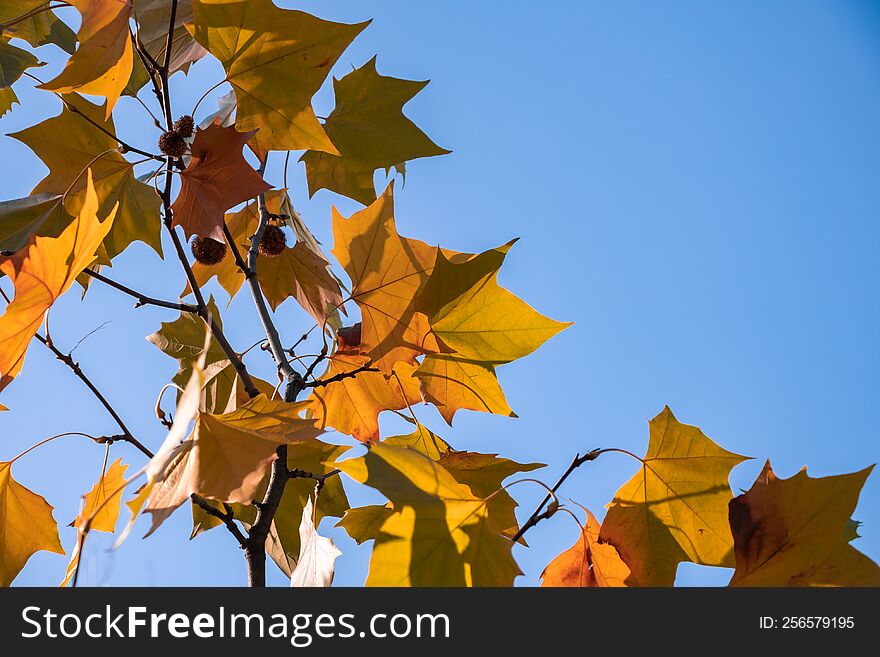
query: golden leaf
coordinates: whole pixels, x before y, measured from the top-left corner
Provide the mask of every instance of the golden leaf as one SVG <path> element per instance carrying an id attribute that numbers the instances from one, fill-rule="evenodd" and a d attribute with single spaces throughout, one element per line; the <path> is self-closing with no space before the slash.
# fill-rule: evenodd
<path id="1" fill-rule="evenodd" d="M 632 572 L 627 584 L 631 586 L 673 586 L 677 565 L 683 561 L 715 566 L 733 567 L 733 542 L 727 518 L 727 505 L 732 496 L 728 480 L 730 469 L 748 458 L 725 450 L 708 438 L 698 427 L 680 423 L 667 407 L 650 422 L 649 446 L 639 471 L 617 491 L 602 525 L 599 540 L 614 546 Z"/>
<path id="2" fill-rule="evenodd" d="M 133 64 L 133 52 L 129 30 L 132 7 L 131 0 L 70 0 L 71 4 L 78 9 L 82 16 L 82 22 L 77 37 L 80 43 L 79 47 L 69 60 L 64 70 L 55 79 L 43 84 L 39 88 L 64 94 L 75 92 L 107 97 L 105 117 L 109 118 L 113 108 L 129 81 Z"/>
<path id="3" fill-rule="evenodd" d="M 403 106 L 424 88 L 429 82 L 419 82 L 378 75 L 375 58 L 338 80 L 334 79 L 336 106 L 322 126 L 340 152 L 341 156 L 315 151 L 307 151 L 300 160 L 305 161 L 310 197 L 319 189 L 326 188 L 369 205 L 377 199 L 372 175 L 377 168 L 388 168 L 413 159 L 446 154 L 450 152 L 436 145 L 411 121 L 403 114 Z"/>
<path id="4" fill-rule="evenodd" d="M 5 587 L 10 585 L 30 557 L 37 551 L 44 550 L 64 555 L 64 551 L 60 543 L 56 524 L 52 514 L 53 509 L 44 498 L 34 493 L 14 480 L 11 474 L 11 462 L 0 462 L 0 586 Z"/>
<path id="5" fill-rule="evenodd" d="M 541 574 L 543 587 L 625 587 L 631 571 L 620 557 L 614 546 L 599 542 L 600 525 L 592 513 L 585 509 L 587 516 L 587 521 L 574 545 L 551 561 Z"/>
<path id="6" fill-rule="evenodd" d="M 237 103 L 237 124 L 243 131 L 260 130 L 257 138 L 262 150 L 292 150 L 309 149 L 338 154 L 311 108 L 311 98 L 318 90 L 341 54 L 368 23 L 349 25 L 322 20 L 301 11 L 280 9 L 269 0 L 194 0 L 192 33 L 195 39 L 220 61 L 226 71 L 226 79 L 235 91 Z"/>

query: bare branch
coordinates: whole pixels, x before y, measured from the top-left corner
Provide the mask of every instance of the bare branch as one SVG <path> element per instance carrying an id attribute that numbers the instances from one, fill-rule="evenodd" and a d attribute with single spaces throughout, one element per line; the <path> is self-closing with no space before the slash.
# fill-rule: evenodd
<path id="1" fill-rule="evenodd" d="M 323 482 L 330 477 L 335 476 L 341 473 L 341 470 L 335 469 L 323 475 L 318 475 L 298 468 L 288 471 L 288 478 L 291 479 L 301 478 L 314 480 L 319 482 Z"/>
<path id="2" fill-rule="evenodd" d="M 359 374 L 365 372 L 379 372 L 379 369 L 369 365 L 365 365 L 356 369 L 346 372 L 341 373 L 325 379 L 313 381 L 305 384 L 305 387 L 316 388 L 325 386 L 350 378 L 354 378 Z"/>
<path id="3" fill-rule="evenodd" d="M 536 525 L 541 521 L 554 515 L 559 506 L 555 504 L 551 504 L 545 511 L 545 507 L 554 497 L 556 492 L 573 472 L 584 463 L 594 460 L 603 453 L 616 450 L 594 449 L 583 455 L 576 455 L 572 461 L 568 468 L 558 480 L 532 514 L 515 535 L 510 539 L 516 543 L 528 530 Z"/>
<path id="4" fill-rule="evenodd" d="M 181 312 L 198 313 L 200 309 L 195 305 L 166 301 L 150 297 L 111 279 L 95 271 L 87 269 L 82 273 L 137 299 L 136 308 L 149 305 L 176 310 Z"/>
<path id="5" fill-rule="evenodd" d="M 229 505 L 224 503 L 224 511 L 221 511 L 213 506 L 205 499 L 194 493 L 191 496 L 191 501 L 206 513 L 221 520 L 229 531 L 237 541 L 242 549 L 246 549 L 248 545 L 246 538 L 234 521 L 234 514 L 233 510 Z"/>
<path id="6" fill-rule="evenodd" d="M 122 441 L 129 443 L 138 449 L 149 458 L 153 458 L 153 453 L 136 439 L 113 407 L 82 370 L 79 364 L 68 354 L 62 352 L 48 339 L 38 333 L 34 336 L 51 351 L 57 359 L 69 367 L 78 378 L 83 382 L 114 420 L 121 430 L 121 434 L 110 437 L 104 437 L 106 442 Z"/>

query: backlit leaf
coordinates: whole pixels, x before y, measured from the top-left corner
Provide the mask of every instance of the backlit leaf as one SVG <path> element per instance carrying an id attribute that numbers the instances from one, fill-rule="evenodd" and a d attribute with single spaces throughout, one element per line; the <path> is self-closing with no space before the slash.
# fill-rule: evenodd
<path id="1" fill-rule="evenodd" d="M 586 525 L 582 527 L 581 533 L 574 545 L 551 561 L 541 574 L 542 587 L 625 587 L 631 571 L 620 557 L 614 546 L 599 542 L 600 525 L 591 512 L 585 510 L 587 515 Z"/>
<path id="2" fill-rule="evenodd" d="M 107 97 L 106 117 L 110 116 L 113 108 L 130 79 L 133 63 L 133 52 L 129 31 L 129 22 L 133 8 L 130 0 L 70 0 L 71 4 L 78 9 L 83 19 L 77 35 L 80 45 L 76 52 L 72 55 L 65 68 L 57 77 L 44 84 L 40 88 L 64 94 L 75 92 Z"/>
<path id="3" fill-rule="evenodd" d="M 333 212 L 334 254 L 352 281 L 351 297 L 361 310 L 362 320 L 360 351 L 371 358 L 374 366 L 389 374 L 398 361 L 412 362 L 420 354 L 434 350 L 429 340 L 430 329 L 426 316 L 416 309 L 414 302 L 434 265 L 437 249 L 417 240 L 400 237 L 396 229 L 393 212 L 393 182 L 372 205 L 346 219 L 334 207 Z"/>
<path id="4" fill-rule="evenodd" d="M 301 547 L 296 565 L 291 575 L 290 587 L 329 587 L 333 580 L 335 559 L 342 554 L 332 540 L 318 534 L 313 515 L 313 505 L 310 498 L 306 503 L 303 513 L 299 532 Z"/>
<path id="5" fill-rule="evenodd" d="M 424 88 L 427 83 L 389 77 L 377 74 L 375 57 L 361 67 L 334 81 L 336 104 L 323 126 L 341 155 L 311 151 L 304 154 L 302 158 L 306 166 L 310 196 L 323 187 L 370 205 L 377 198 L 373 182 L 373 172 L 380 168 L 386 169 L 408 160 L 450 153 L 435 144 L 411 121 L 403 114 L 403 106 Z"/>
<path id="6" fill-rule="evenodd" d="M 617 491 L 602 525 L 599 541 L 614 545 L 632 572 L 627 584 L 631 586 L 672 586 L 678 564 L 683 561 L 706 565 L 730 567 L 734 565 L 733 542 L 727 518 L 727 505 L 732 496 L 728 480 L 730 469 L 748 458 L 723 449 L 706 436 L 698 427 L 680 423 L 668 407 L 649 422 L 650 434 L 648 449 L 638 472 Z"/>
<path id="7" fill-rule="evenodd" d="M 26 19 L 17 22 L 4 31 L 4 36 L 8 38 L 14 37 L 22 39 L 35 47 L 52 43 L 58 46 L 68 53 L 73 54 L 76 47 L 76 36 L 69 27 L 62 22 L 52 11 L 43 10 L 34 13 Z M 0 5 L 0 24 L 6 24 L 35 10 L 39 10 L 49 6 L 50 2 L 46 0 L 4 0 Z"/>
<path id="8" fill-rule="evenodd" d="M 365 456 L 340 462 L 337 466 L 354 479 L 379 490 L 394 504 L 394 512 L 383 523 L 374 545 L 367 585 L 378 586 L 511 586 L 519 570 L 511 555 L 512 542 L 500 535 L 500 530 L 491 523 L 486 501 L 475 496 L 469 487 L 460 483 L 438 463 L 411 449 L 375 444 Z"/>
<path id="9" fill-rule="evenodd" d="M 349 25 L 322 20 L 300 11 L 280 9 L 269 0 L 193 0 L 194 23 L 192 29 L 193 37 L 220 61 L 226 71 L 226 78 L 235 91 L 237 102 L 237 125 L 243 131 L 260 130 L 257 139 L 265 150 L 293 150 L 308 149 L 338 153 L 317 119 L 311 105 L 311 98 L 318 90 L 341 54 L 368 23 Z"/>
<path id="10" fill-rule="evenodd" d="M 117 143 L 86 120 L 65 107 L 59 115 L 19 132 L 9 135 L 28 145 L 49 169 L 49 173 L 31 192 L 32 196 L 45 194 L 64 195 L 64 209 L 69 216 L 76 216 L 84 204 L 86 189 L 86 168 L 91 169 L 99 205 L 99 214 L 105 215 L 118 204 L 117 215 L 110 233 L 104 243 L 109 258 L 114 258 L 134 241 L 143 241 L 161 255 L 161 222 L 159 216 L 160 200 L 154 189 L 135 177 L 133 165 L 118 152 Z M 92 104 L 77 96 L 72 95 L 65 98 L 66 102 L 113 134 L 115 130 L 112 120 L 104 121 L 102 108 Z M 37 234 L 46 234 L 46 227 L 37 229 Z"/>
<path id="11" fill-rule="evenodd" d="M 238 132 L 234 126 L 226 127 L 213 124 L 207 128 L 198 130 L 191 146 L 192 157 L 187 167 L 181 174 L 181 190 L 173 205 L 173 225 L 182 227 L 187 238 L 195 235 L 212 238 L 221 242 L 225 241 L 223 227 L 224 213 L 233 206 L 253 198 L 270 187 L 254 169 L 247 163 L 242 154 L 242 148 L 253 132 Z"/>
<path id="12" fill-rule="evenodd" d="M 874 466 L 852 474 L 815 478 L 808 476 L 805 468 L 789 479 L 778 479 L 768 461 L 750 490 L 730 501 L 730 523 L 733 534 L 736 570 L 731 581 L 730 586 L 880 586 L 880 566 L 850 545 L 853 535 L 850 518 L 855 509 L 860 493 Z"/>
<path id="13" fill-rule="evenodd" d="M 10 585 L 30 557 L 37 551 L 44 550 L 64 555 L 58 535 L 57 526 L 52 513 L 53 509 L 44 498 L 34 493 L 17 482 L 11 476 L 11 462 L 0 462 L 0 586 L 5 587 Z"/>

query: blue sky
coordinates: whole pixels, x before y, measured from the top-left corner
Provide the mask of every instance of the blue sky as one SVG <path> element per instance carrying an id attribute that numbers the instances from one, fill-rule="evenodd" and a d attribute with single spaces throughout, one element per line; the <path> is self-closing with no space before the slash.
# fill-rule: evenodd
<path id="1" fill-rule="evenodd" d="M 578 451 L 606 445 L 644 452 L 648 420 L 668 403 L 681 421 L 696 424 L 724 447 L 756 458 L 732 471 L 733 489 L 748 488 L 766 457 L 786 478 L 805 465 L 814 476 L 853 472 L 878 460 L 878 263 L 880 200 L 880 11 L 872 2 L 604 3 L 594 2 L 425 3 L 341 1 L 282 3 L 345 22 L 375 19 L 337 65 L 339 75 L 377 54 L 380 73 L 433 82 L 406 108 L 411 117 L 453 155 L 414 162 L 395 201 L 400 232 L 459 250 L 481 250 L 521 237 L 504 266 L 501 282 L 547 315 L 577 323 L 531 356 L 498 370 L 517 420 L 462 412 L 451 431 L 426 407 L 419 416 L 457 447 L 550 464 L 536 475 L 552 483 Z M 164 434 L 151 414 L 155 395 L 177 366 L 143 339 L 174 314 L 157 308 L 132 309 L 130 299 L 96 285 L 82 303 L 73 291 L 51 311 L 54 340 L 67 348 L 105 321 L 111 322 L 79 346 L 74 354 L 144 442 L 157 447 Z M 81 582 L 104 585 L 239 585 L 245 582 L 244 560 L 229 535 L 218 529 L 189 542 L 190 514 L 182 508 L 153 537 L 141 540 L 146 523 L 115 553 L 104 536 L 89 538 Z M 110 433 L 115 428 L 80 384 L 38 344 L 31 346 L 22 376 L 3 392 L 1 460 L 37 441 L 64 430 Z M 84 439 L 58 440 L 16 463 L 14 476 L 55 504 L 64 545 L 71 547 L 79 495 L 92 487 L 103 454 Z M 138 244 L 117 260 L 112 275 L 157 296 L 172 297 L 184 286 L 180 269 Z M 602 515 L 604 505 L 635 468 L 623 457 L 609 455 L 573 475 L 562 493 Z M 515 548 L 525 584 L 535 584 L 546 561 L 573 543 L 578 529 L 564 513 L 529 532 L 530 549 Z M 0 199 L 25 196 L 46 171 L 25 145 L 3 137 L 0 164 Z M 309 201 L 301 167 L 290 173 L 294 203 L 328 248 L 331 203 L 348 214 L 359 206 L 323 190 Z M 864 523 L 856 547 L 880 560 L 880 475 L 870 477 L 854 517 Z M 59 112 L 57 101 L 23 83 L 15 88 L 24 103 L 0 121 L 0 132 L 11 133 Z M 206 61 L 174 79 L 175 114 L 184 114 L 219 76 L 219 65 Z M 337 562 L 337 584 L 358 585 L 364 580 L 370 552 L 324 522 L 344 554 Z M 249 297 L 241 293 L 224 317 L 232 343 L 243 348 L 261 336 Z M 42 553 L 33 558 L 16 583 L 54 586 L 63 574 L 66 558 Z M 117 126 L 134 143 L 152 148 L 154 135 L 134 102 L 123 99 Z M 726 584 L 729 570 L 681 566 L 678 584 Z M 279 328 L 291 342 L 308 323 L 291 300 L 278 311 Z M 529 513 L 542 492 L 525 484 L 512 490 Z M 40 51 L 48 79 L 62 62 L 50 46 Z M 112 452 L 140 468 L 140 454 L 122 444 Z M 319 110 L 333 106 L 329 83 L 315 98 Z M 247 362 L 266 377 L 272 368 L 257 355 Z M 377 499 L 349 485 L 353 503 Z M 270 165 L 269 180 L 280 184 L 279 156 Z M 272 566 L 271 583 L 284 584 L 283 576 Z M 223 305 L 226 293 L 211 289 Z"/>

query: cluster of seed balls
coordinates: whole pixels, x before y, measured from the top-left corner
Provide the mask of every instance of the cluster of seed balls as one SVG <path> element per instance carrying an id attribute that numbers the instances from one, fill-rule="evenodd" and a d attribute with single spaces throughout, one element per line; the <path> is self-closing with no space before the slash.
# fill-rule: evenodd
<path id="1" fill-rule="evenodd" d="M 228 249 L 227 244 L 208 237 L 196 236 L 191 245 L 191 249 L 196 261 L 204 265 L 215 265 L 221 262 L 226 256 Z M 278 225 L 270 224 L 264 230 L 258 249 L 260 255 L 271 257 L 277 256 L 285 249 L 287 242 L 284 231 Z"/>
<path id="2" fill-rule="evenodd" d="M 178 158 L 183 156 L 188 148 L 187 139 L 192 136 L 194 129 L 194 121 L 192 116 L 185 115 L 174 122 L 172 129 L 163 133 L 158 142 L 159 148 L 162 153 L 170 157 Z M 204 265 L 215 265 L 221 262 L 226 256 L 228 249 L 226 243 L 207 237 L 196 236 L 191 245 L 191 249 L 196 261 Z M 285 233 L 278 225 L 270 224 L 264 229 L 258 249 L 261 255 L 272 257 L 279 255 L 287 245 Z"/>
<path id="3" fill-rule="evenodd" d="M 158 146 L 161 152 L 170 157 L 179 158 L 183 156 L 188 148 L 187 139 L 192 136 L 195 126 L 193 117 L 188 115 L 184 115 L 174 122 L 172 129 L 163 133 L 160 137 L 158 142 Z"/>

